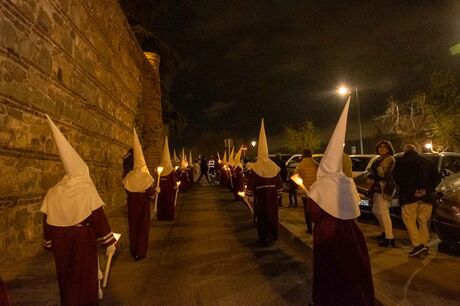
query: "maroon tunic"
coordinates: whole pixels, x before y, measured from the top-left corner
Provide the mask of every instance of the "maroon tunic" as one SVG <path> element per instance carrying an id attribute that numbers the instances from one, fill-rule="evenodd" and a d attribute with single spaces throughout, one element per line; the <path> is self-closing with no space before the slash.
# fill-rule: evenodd
<path id="1" fill-rule="evenodd" d="M 221 167 L 219 171 L 220 171 L 220 184 L 222 187 L 226 187 L 227 185 L 227 181 L 228 179 L 227 174 L 227 170 L 223 167 Z"/>
<path id="2" fill-rule="evenodd" d="M 193 168 L 189 167 L 189 169 L 188 167 L 186 171 L 187 173 L 187 179 L 188 177 L 187 185 L 187 189 L 191 189 L 193 186 Z"/>
<path id="3" fill-rule="evenodd" d="M 278 236 L 278 205 L 277 198 L 281 196 L 282 188 L 282 183 L 279 174 L 271 178 L 263 178 L 253 171 L 250 172 L 246 192 L 248 196 L 254 196 L 254 213 L 257 226 L 259 242 L 263 245 L 267 245 L 269 242 L 277 240 Z"/>
<path id="4" fill-rule="evenodd" d="M 243 172 L 241 168 L 242 167 L 237 167 L 234 169 L 233 182 L 234 186 L 233 190 L 234 196 L 235 199 L 239 199 L 241 198 L 238 194 L 238 192 L 243 192 L 244 190 L 244 179 Z"/>
<path id="5" fill-rule="evenodd" d="M 313 232 L 314 271 L 313 288 L 313 303 L 315 306 L 364 305 L 374 305 L 375 301 L 374 296 L 374 289 L 367 246 L 363 235 L 357 224 L 354 220 L 341 220 L 330 215 L 320 208 L 313 200 L 309 199 L 307 205 L 311 214 L 312 220 L 315 224 Z"/>
<path id="6" fill-rule="evenodd" d="M 187 171 L 179 169 L 177 172 L 177 178 L 181 183 L 179 186 L 179 191 L 182 192 L 186 192 L 188 189 L 188 176 Z"/>
<path id="7" fill-rule="evenodd" d="M 45 246 L 52 250 L 55 263 L 62 305 L 98 305 L 98 257 L 97 248 L 98 242 L 106 247 L 116 242 L 105 215 L 102 206 L 92 212 L 90 216 L 79 224 L 74 226 L 66 227 L 57 227 L 46 224 L 46 214 L 44 220 L 44 237 L 46 241 Z"/>
<path id="8" fill-rule="evenodd" d="M 160 187 L 161 191 L 158 196 L 157 209 L 157 220 L 164 221 L 169 221 L 174 220 L 175 209 L 174 204 L 177 187 L 176 182 L 176 178 L 174 172 L 172 172 L 166 176 L 161 176 L 160 181 Z"/>
<path id="9" fill-rule="evenodd" d="M 233 172 L 233 168 L 232 166 L 228 166 L 227 175 L 227 188 L 231 191 L 233 191 L 233 176 L 232 178 Z"/>
<path id="10" fill-rule="evenodd" d="M 0 278 L 0 306 L 10 306 L 11 304 L 11 300 L 10 300 L 8 292 L 6 286 L 1 277 Z"/>
<path id="11" fill-rule="evenodd" d="M 128 220 L 129 222 L 130 250 L 131 255 L 135 258 L 142 258 L 146 256 L 149 238 L 150 222 L 150 196 L 154 196 L 155 192 L 153 187 L 149 187 L 144 193 L 140 192 L 131 192 L 127 191 Z"/>

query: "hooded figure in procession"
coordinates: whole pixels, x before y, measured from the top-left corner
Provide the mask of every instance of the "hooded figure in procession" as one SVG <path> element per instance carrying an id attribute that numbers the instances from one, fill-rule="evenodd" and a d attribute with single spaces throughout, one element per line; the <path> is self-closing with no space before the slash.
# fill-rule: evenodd
<path id="1" fill-rule="evenodd" d="M 193 186 L 194 181 L 193 178 L 193 168 L 194 166 L 192 156 L 192 152 L 190 148 L 189 153 L 187 169 L 188 179 L 189 187 L 192 188 Z"/>
<path id="2" fill-rule="evenodd" d="M 234 147 L 232 147 L 232 149 L 229 155 L 227 165 L 228 178 L 227 185 L 228 189 L 233 192 L 233 177 L 234 159 Z"/>
<path id="3" fill-rule="evenodd" d="M 227 160 L 227 150 L 225 149 L 221 165 L 219 170 L 220 172 L 220 185 L 223 187 L 227 186 L 228 178 L 227 167 L 228 169 Z"/>
<path id="4" fill-rule="evenodd" d="M 233 187 L 234 199 L 236 200 L 240 198 L 238 194 L 238 192 L 243 192 L 244 190 L 244 182 L 243 165 L 241 161 L 241 156 L 243 148 L 243 145 L 242 145 L 236 155 L 234 159 L 233 175 L 233 179 L 234 189 Z"/>
<path id="5" fill-rule="evenodd" d="M 189 184 L 189 180 L 187 170 L 187 166 L 188 166 L 186 158 L 184 149 L 183 148 L 180 161 L 179 166 L 176 172 L 177 180 L 181 181 L 180 182 L 179 189 L 180 192 L 185 192 L 188 190 Z"/>
<path id="6" fill-rule="evenodd" d="M 257 161 L 251 165 L 251 170 L 247 185 L 246 194 L 249 198 L 253 197 L 254 209 L 254 217 L 257 227 L 259 242 L 264 246 L 268 246 L 270 242 L 278 240 L 278 205 L 277 198 L 281 197 L 282 187 L 282 182 L 279 175 L 280 169 L 269 157 L 268 148 L 264 125 L 264 120 L 262 119 L 259 136 Z"/>
<path id="7" fill-rule="evenodd" d="M 160 181 L 160 187 L 161 191 L 158 196 L 157 211 L 157 220 L 162 221 L 169 221 L 174 220 L 175 210 L 174 204 L 177 187 L 176 182 L 176 178 L 172 164 L 170 156 L 169 148 L 168 143 L 168 139 L 166 136 L 164 146 L 162 160 L 160 165 L 164 168 L 161 174 Z"/>
<path id="8" fill-rule="evenodd" d="M 159 191 L 153 186 L 154 180 L 147 167 L 140 143 L 135 129 L 133 129 L 133 166 L 130 172 L 124 177 L 122 181 L 127 194 L 128 217 L 129 225 L 130 247 L 130 253 L 137 262 L 145 257 L 147 252 L 149 238 L 150 220 L 150 201 Z"/>
<path id="9" fill-rule="evenodd" d="M 65 169 L 66 174 L 56 185 L 49 189 L 42 203 L 41 210 L 44 214 L 44 230 L 45 248 L 51 250 L 54 258 L 62 305 L 98 305 L 98 244 L 107 247 L 107 254 L 113 254 L 115 250 L 115 238 L 109 225 L 103 209 L 104 202 L 100 197 L 91 179 L 88 166 L 83 160 L 48 116 L 46 115 L 55 140 L 60 157 Z"/>
<path id="10" fill-rule="evenodd" d="M 345 137 L 350 98 L 346 104 L 318 168 L 317 179 L 310 188 L 310 196 L 307 204 L 312 220 L 315 224 L 313 231 L 313 261 L 314 265 L 313 274 L 313 302 L 314 306 L 333 305 L 374 305 L 374 289 L 367 246 L 363 235 L 356 222 L 356 218 L 360 215 L 359 204 L 360 198 L 353 179 L 343 173 L 343 145 Z"/>

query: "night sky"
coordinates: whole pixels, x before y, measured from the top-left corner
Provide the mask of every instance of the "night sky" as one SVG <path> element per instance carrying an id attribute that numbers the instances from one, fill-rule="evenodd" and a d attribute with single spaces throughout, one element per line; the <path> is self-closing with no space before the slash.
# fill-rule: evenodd
<path id="1" fill-rule="evenodd" d="M 402 98 L 425 86 L 429 76 L 433 71 L 445 69 L 460 71 L 460 56 L 449 55 L 449 48 L 460 41 L 460 1 L 446 0 L 404 1 L 376 0 L 354 1 L 287 1 L 203 1 L 153 1 L 142 1 L 144 18 L 147 11 L 153 11 L 145 24 L 175 52 L 180 64 L 170 92 L 172 104 L 187 117 L 190 136 L 195 136 L 206 130 L 226 130 L 234 137 L 253 138 L 257 136 L 260 117 L 265 117 L 268 133 L 273 134 L 281 132 L 284 124 L 313 120 L 317 127 L 327 126 L 337 121 L 343 101 L 335 95 L 334 90 L 338 84 L 343 83 L 358 87 L 361 113 L 364 120 L 372 118 L 385 108 L 387 97 L 394 95 Z"/>

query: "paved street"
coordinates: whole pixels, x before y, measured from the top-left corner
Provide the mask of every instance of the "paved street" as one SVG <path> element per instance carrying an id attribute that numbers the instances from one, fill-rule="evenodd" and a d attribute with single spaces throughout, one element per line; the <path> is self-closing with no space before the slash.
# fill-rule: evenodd
<path id="1" fill-rule="evenodd" d="M 202 187 L 196 185 L 191 192 L 180 194 L 177 218 L 174 222 L 154 222 L 151 229 L 151 241 L 147 258 L 139 262 L 134 262 L 130 256 L 125 238 L 121 252 L 114 262 L 109 282 L 102 305 L 305 305 L 310 299 L 311 270 L 310 255 L 302 257 L 288 245 L 280 241 L 268 248 L 261 248 L 257 241 L 257 234 L 249 211 L 242 203 L 231 200 L 232 195 L 219 187 Z M 17 305 L 53 305 L 58 303 L 55 273 L 51 256 L 45 253 L 27 263 L 19 263 L 19 270 L 12 271 L 6 267 L 0 268 L 0 273 L 7 279 L 16 278 L 9 285 Z M 126 210 L 109 215 L 113 230 L 126 232 Z"/>
<path id="2" fill-rule="evenodd" d="M 190 191 L 179 195 L 176 222 L 153 222 L 151 228 L 151 240 L 147 258 L 139 262 L 133 262 L 127 246 L 127 212 L 125 208 L 109 213 L 109 220 L 114 231 L 123 233 L 118 254 L 114 260 L 109 282 L 102 305 L 306 305 L 311 295 L 311 264 L 312 236 L 305 233 L 302 207 L 292 209 L 284 207 L 280 209 L 281 240 L 269 248 L 260 247 L 257 241 L 257 234 L 249 211 L 241 202 L 233 201 L 232 195 L 223 188 L 197 185 Z M 397 248 L 380 248 L 371 237 L 380 233 L 373 218 L 359 219 L 360 226 L 367 238 L 377 299 L 385 305 L 460 305 L 460 253 L 453 251 L 437 251 L 438 239 L 433 234 L 428 257 L 410 258 L 406 255 L 410 250 L 408 236 L 401 221 L 394 224 Z M 59 303 L 57 283 L 51 253 L 43 252 L 37 256 L 8 264 L 0 265 L 0 273 L 7 282 L 16 305 L 55 305 Z"/>

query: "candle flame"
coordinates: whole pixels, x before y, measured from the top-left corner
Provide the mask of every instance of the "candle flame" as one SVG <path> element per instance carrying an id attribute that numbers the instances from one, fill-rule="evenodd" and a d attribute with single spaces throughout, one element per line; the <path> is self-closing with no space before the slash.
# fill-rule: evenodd
<path id="1" fill-rule="evenodd" d="M 297 185 L 301 186 L 303 185 L 303 181 L 301 177 L 297 174 L 294 175 L 290 177 Z"/>
<path id="2" fill-rule="evenodd" d="M 245 195 L 245 193 L 241 191 L 237 193 L 240 197 L 244 197 Z"/>
<path id="3" fill-rule="evenodd" d="M 164 169 L 164 167 L 160 166 L 158 168 L 157 166 L 157 171 L 158 175 L 162 175 L 161 174 Z"/>
<path id="4" fill-rule="evenodd" d="M 176 183 L 178 187 L 181 183 L 181 181 L 177 181 Z"/>

